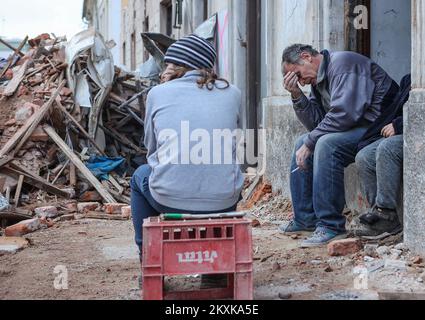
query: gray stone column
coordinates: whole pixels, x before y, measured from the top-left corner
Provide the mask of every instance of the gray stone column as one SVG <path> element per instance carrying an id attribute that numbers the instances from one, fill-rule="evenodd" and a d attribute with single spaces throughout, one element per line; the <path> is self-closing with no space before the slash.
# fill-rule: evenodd
<path id="1" fill-rule="evenodd" d="M 405 159 L 404 172 L 404 194 L 405 216 L 404 222 L 405 226 L 405 242 L 413 252 L 425 256 L 425 46 L 425 0 L 412 0 L 412 77 L 413 87 L 408 105 L 405 112 L 405 131 L 404 142 L 405 148 L 404 155 Z"/>

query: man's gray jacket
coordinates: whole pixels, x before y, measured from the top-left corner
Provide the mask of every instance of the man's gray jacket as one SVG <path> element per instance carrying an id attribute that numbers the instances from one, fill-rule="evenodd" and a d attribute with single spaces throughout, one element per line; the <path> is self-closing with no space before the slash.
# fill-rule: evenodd
<path id="1" fill-rule="evenodd" d="M 310 150 L 314 151 L 316 144 L 321 137 L 327 134 L 347 131 L 360 126 L 370 126 L 387 111 L 385 110 L 391 103 L 399 87 L 396 83 L 381 67 L 365 56 L 352 52 L 322 52 L 324 58 L 319 69 L 318 82 L 312 89 L 309 99 L 303 94 L 299 99 L 294 101 L 294 108 L 297 116 L 302 123 L 310 132 L 304 143 Z"/>

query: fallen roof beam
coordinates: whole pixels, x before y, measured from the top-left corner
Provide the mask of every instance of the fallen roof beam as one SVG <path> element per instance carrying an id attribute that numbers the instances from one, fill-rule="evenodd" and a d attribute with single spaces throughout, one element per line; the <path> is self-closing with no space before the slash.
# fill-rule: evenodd
<path id="1" fill-rule="evenodd" d="M 45 125 L 44 128 L 45 131 L 49 136 L 58 146 L 70 160 L 85 177 L 93 186 L 107 203 L 114 203 L 116 202 L 113 196 L 109 192 L 99 181 L 85 165 L 80 159 L 69 147 L 63 140 L 56 132 L 51 126 Z"/>
<path id="2" fill-rule="evenodd" d="M 22 42 L 16 51 L 14 51 L 14 52 L 10 58 L 8 63 L 5 67 L 1 72 L 0 75 L 0 79 L 4 76 L 6 72 L 11 66 L 13 64 L 14 58 L 16 55 L 18 51 L 22 50 L 25 45 L 26 44 L 28 40 L 28 35 Z"/>
<path id="3" fill-rule="evenodd" d="M 16 49 L 18 48 L 15 48 L 7 42 L 4 40 L 0 38 L 0 43 L 1 43 L 10 49 L 18 54 L 22 57 L 25 56 L 25 54 L 21 52 L 23 51 Z"/>

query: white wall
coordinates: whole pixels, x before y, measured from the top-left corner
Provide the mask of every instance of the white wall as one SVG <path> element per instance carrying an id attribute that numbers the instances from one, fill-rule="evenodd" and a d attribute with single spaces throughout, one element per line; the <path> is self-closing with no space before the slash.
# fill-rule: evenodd
<path id="1" fill-rule="evenodd" d="M 113 1 L 109 1 L 109 23 L 108 21 L 109 28 L 109 32 L 107 40 L 114 40 L 117 46 L 111 49 L 115 65 L 120 65 L 122 61 L 121 54 L 120 46 L 121 42 L 121 1 L 115 0 L 111 0 Z"/>

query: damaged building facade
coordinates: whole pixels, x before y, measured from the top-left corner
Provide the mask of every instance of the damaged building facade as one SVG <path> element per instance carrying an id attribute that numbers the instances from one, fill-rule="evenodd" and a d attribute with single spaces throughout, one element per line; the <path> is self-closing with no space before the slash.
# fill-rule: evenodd
<path id="1" fill-rule="evenodd" d="M 375 0 L 300 0 L 296 1 L 282 0 L 179 0 L 158 1 L 148 0 L 122 0 L 121 5 L 121 22 L 120 35 L 114 39 L 120 52 L 119 63 L 134 71 L 149 58 L 140 34 L 144 32 L 159 32 L 176 39 L 194 32 L 201 23 L 217 13 L 217 29 L 220 75 L 227 78 L 244 91 L 245 116 L 245 128 L 264 129 L 268 133 L 264 143 L 262 138 L 252 142 L 259 154 L 260 166 L 265 168 L 265 177 L 272 185 L 274 191 L 280 191 L 284 196 L 289 197 L 289 164 L 295 140 L 304 130 L 294 115 L 289 94 L 283 90 L 280 60 L 283 49 L 293 43 L 310 43 L 318 49 L 343 50 L 352 50 L 371 57 L 378 62 L 398 83 L 405 74 L 412 73 L 413 88 L 405 115 L 404 221 L 406 243 L 416 252 L 425 254 L 425 221 L 422 208 L 425 198 L 421 187 L 425 180 L 424 154 L 425 144 L 425 127 L 422 120 L 425 116 L 425 50 L 423 46 L 425 39 L 425 0 L 404 1 L 394 0 L 385 1 Z M 361 194 L 354 166 L 347 169 L 346 178 L 346 190 L 348 207 L 357 211 L 363 210 L 366 204 Z M 95 1 L 86 1 L 85 8 L 92 6 Z M 105 35 L 106 40 L 112 40 L 111 36 Z"/>

